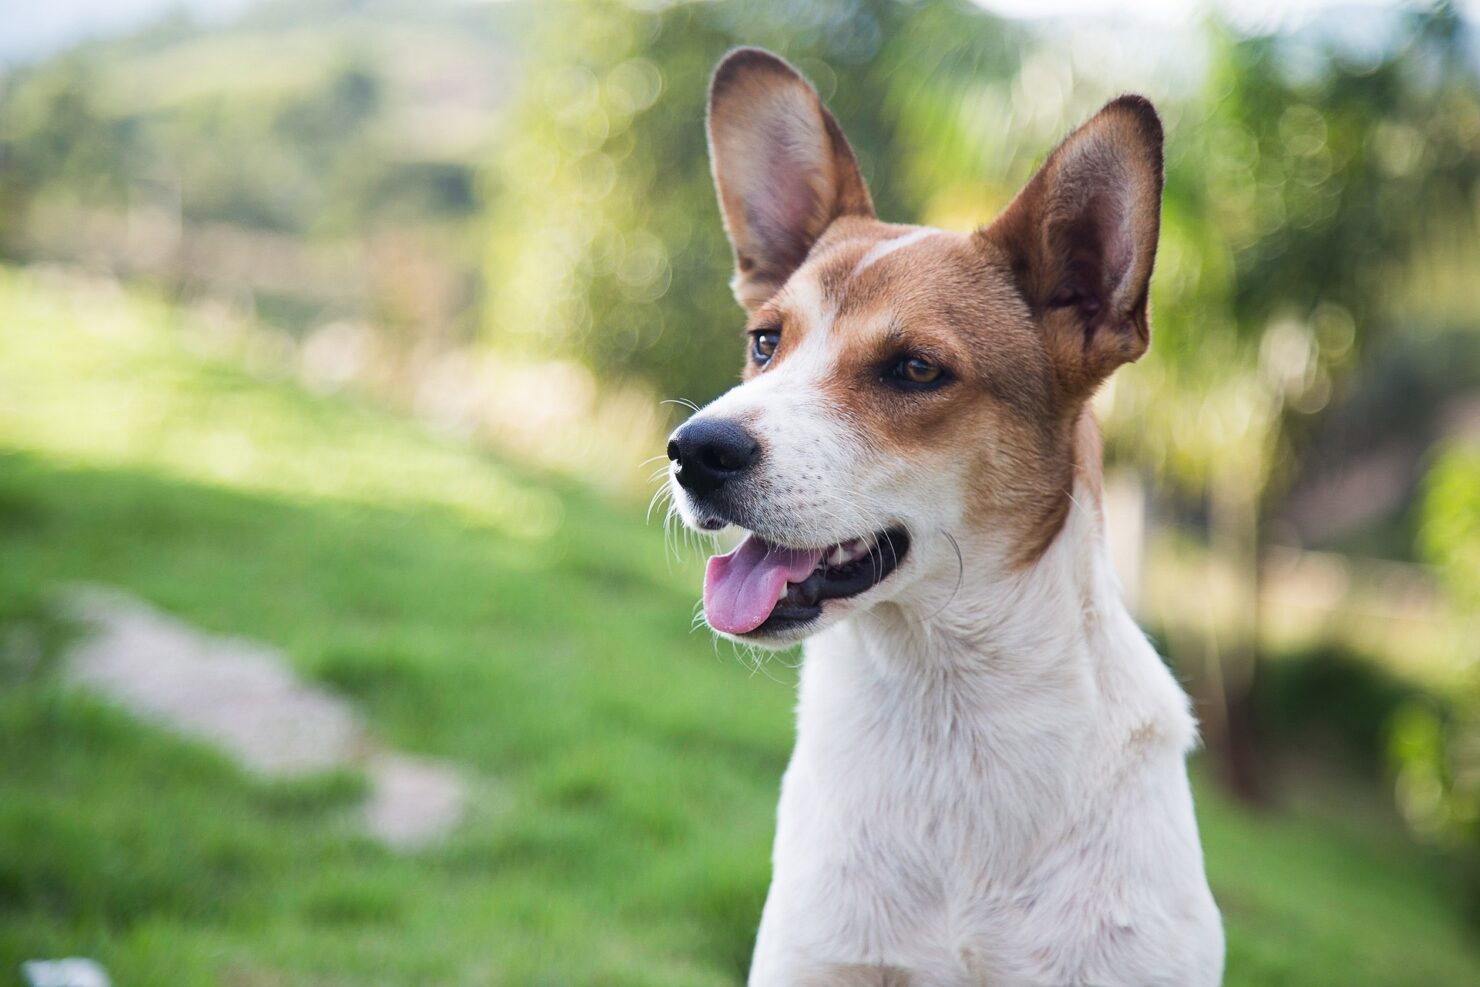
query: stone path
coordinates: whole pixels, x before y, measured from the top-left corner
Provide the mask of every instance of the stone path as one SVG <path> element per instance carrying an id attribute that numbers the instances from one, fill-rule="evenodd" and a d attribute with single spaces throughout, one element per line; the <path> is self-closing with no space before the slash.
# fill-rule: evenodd
<path id="1" fill-rule="evenodd" d="M 364 769 L 372 785 L 362 816 L 368 831 L 391 847 L 408 851 L 432 842 L 458 824 L 467 807 L 467 786 L 461 774 L 452 765 L 392 751 L 379 744 L 343 698 L 298 678 L 280 651 L 253 641 L 207 634 L 127 594 L 108 588 L 90 586 L 74 588 L 66 597 L 67 613 L 85 630 L 62 663 L 70 680 L 100 693 L 136 715 L 221 747 L 251 771 L 270 777 L 291 777 L 341 767 Z"/>

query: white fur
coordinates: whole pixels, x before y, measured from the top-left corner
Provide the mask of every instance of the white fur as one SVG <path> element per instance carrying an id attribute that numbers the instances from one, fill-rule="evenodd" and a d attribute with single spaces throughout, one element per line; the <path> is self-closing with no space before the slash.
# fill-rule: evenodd
<path id="1" fill-rule="evenodd" d="M 908 247 L 942 231 L 927 227 L 920 227 L 900 236 L 883 241 L 871 247 L 858 262 L 851 273 L 851 277 L 856 277 L 881 259 L 901 249 Z"/>
<path id="2" fill-rule="evenodd" d="M 921 470 L 909 457 L 882 453 L 817 388 L 832 363 L 831 313 L 801 277 L 782 289 L 809 328 L 797 351 L 699 413 L 744 421 L 766 446 L 762 467 L 748 480 L 748 525 L 772 542 L 819 547 L 902 524 L 913 539 L 907 558 L 887 580 L 855 598 L 828 601 L 805 649 L 795 750 L 781 790 L 773 874 L 750 975 L 750 987 L 802 987 L 839 965 L 881 965 L 906 969 L 910 987 L 1212 987 L 1221 981 L 1223 942 L 1220 919 L 1206 882 L 1184 761 L 1196 738 L 1186 697 L 1126 612 L 1110 565 L 1101 520 L 1088 490 L 1078 489 L 1063 528 L 1043 556 L 1025 571 L 1013 570 L 1005 538 L 965 525 L 971 478 L 948 466 Z M 705 520 L 675 482 L 675 501 L 690 524 Z"/>

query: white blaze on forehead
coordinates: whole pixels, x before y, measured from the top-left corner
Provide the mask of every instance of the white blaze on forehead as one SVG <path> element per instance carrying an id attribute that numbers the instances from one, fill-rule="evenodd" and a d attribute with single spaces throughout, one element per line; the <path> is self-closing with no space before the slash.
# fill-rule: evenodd
<path id="1" fill-rule="evenodd" d="M 886 256 L 919 242 L 942 231 L 933 228 L 923 227 L 897 237 L 876 244 L 859 260 L 852 272 L 851 276 L 855 277 Z"/>
<path id="2" fill-rule="evenodd" d="M 820 286 L 814 277 L 794 278 L 788 282 L 785 289 L 787 301 L 808 328 L 820 334 L 827 331 L 837 314 L 836 307 L 828 304 L 825 300 Z"/>

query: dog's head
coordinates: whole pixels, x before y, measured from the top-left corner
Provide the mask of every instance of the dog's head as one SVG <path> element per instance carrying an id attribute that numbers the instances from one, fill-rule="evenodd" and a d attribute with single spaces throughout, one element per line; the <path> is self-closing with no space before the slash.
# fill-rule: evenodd
<path id="1" fill-rule="evenodd" d="M 684 522 L 706 531 L 734 524 L 751 532 L 736 551 L 710 560 L 705 582 L 705 614 L 715 631 L 764 645 L 786 645 L 852 612 L 892 599 L 903 601 L 911 586 L 958 575 L 958 534 L 988 547 L 1005 567 L 1030 564 L 1050 544 L 1065 517 L 1078 459 L 1094 456 L 1081 421 L 1087 398 L 1118 365 L 1138 358 L 1149 345 L 1147 294 L 1157 240 L 1162 179 L 1162 129 L 1151 104 L 1131 95 L 1113 101 L 1061 143 L 997 220 L 967 235 L 879 222 L 847 139 L 806 81 L 784 61 L 764 51 L 740 48 L 721 61 L 711 83 L 708 126 L 713 174 L 737 268 L 732 287 L 746 313 L 744 381 L 679 427 L 668 446 L 675 499 Z"/>

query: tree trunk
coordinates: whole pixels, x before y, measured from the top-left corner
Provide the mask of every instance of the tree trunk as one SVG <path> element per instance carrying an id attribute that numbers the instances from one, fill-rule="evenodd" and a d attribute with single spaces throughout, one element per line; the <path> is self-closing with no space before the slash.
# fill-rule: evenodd
<path id="1" fill-rule="evenodd" d="M 1209 685 L 1213 693 L 1207 732 L 1208 747 L 1219 763 L 1221 779 L 1229 790 L 1247 802 L 1263 802 L 1267 793 L 1258 749 L 1254 686 L 1257 662 L 1259 615 L 1259 565 L 1258 484 L 1250 473 L 1229 469 L 1214 486 L 1210 498 L 1210 538 L 1215 557 L 1230 566 L 1235 576 L 1232 618 L 1223 626 L 1210 628 L 1207 653 Z"/>

